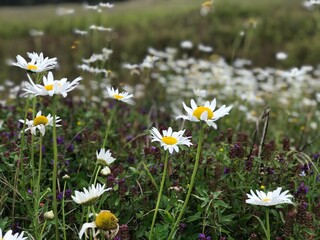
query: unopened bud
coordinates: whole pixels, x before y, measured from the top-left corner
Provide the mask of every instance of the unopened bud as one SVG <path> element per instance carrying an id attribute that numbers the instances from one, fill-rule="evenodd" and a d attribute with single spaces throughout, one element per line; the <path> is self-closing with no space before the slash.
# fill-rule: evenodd
<path id="1" fill-rule="evenodd" d="M 111 172 L 110 168 L 107 166 L 106 166 L 99 172 L 104 176 L 106 176 L 110 174 Z"/>
<path id="2" fill-rule="evenodd" d="M 52 211 L 45 212 L 44 215 L 45 220 L 53 220 L 55 217 L 53 211 L 51 210 Z"/>

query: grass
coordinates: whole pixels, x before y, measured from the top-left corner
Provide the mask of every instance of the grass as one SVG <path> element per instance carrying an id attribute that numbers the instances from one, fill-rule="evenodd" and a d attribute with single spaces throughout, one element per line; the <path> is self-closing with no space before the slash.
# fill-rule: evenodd
<path id="1" fill-rule="evenodd" d="M 81 5 L 61 5 L 65 7 L 75 9 L 75 15 L 57 17 L 55 13 L 57 7 L 52 5 L 21 8 L 0 8 L 0 22 L 5 27 L 0 29 L 0 35 L 2 39 L 1 60 L 3 66 L 6 59 L 11 58 L 20 53 L 33 50 L 44 51 L 49 55 L 54 55 L 62 59 L 69 59 L 62 65 L 73 66 L 78 59 L 63 56 L 71 54 L 70 48 L 74 41 L 79 40 L 85 52 L 84 56 L 89 56 L 101 46 L 93 48 L 89 40 L 72 35 L 72 29 L 76 27 L 85 30 L 92 24 L 111 26 L 115 29 L 115 34 L 106 37 L 116 40 L 111 44 L 115 52 L 113 69 L 120 67 L 115 63 L 123 61 L 139 62 L 146 53 L 146 46 L 152 46 L 159 49 L 169 46 L 176 47 L 183 39 L 188 39 L 196 43 L 202 43 L 215 47 L 215 53 L 222 55 L 230 62 L 232 58 L 234 42 L 240 31 L 246 31 L 245 23 L 251 18 L 256 18 L 258 26 L 254 29 L 249 55 L 244 52 L 244 42 L 240 41 L 235 57 L 252 59 L 254 66 L 276 66 L 275 55 L 278 51 L 286 51 L 290 57 L 280 66 L 288 68 L 305 64 L 316 65 L 318 57 L 317 53 L 320 47 L 317 40 L 319 27 L 316 23 L 319 16 L 316 11 L 308 11 L 301 6 L 301 1 L 297 0 L 291 1 L 260 1 L 258 5 L 254 0 L 245 0 L 240 2 L 231 0 L 221 2 L 217 1 L 214 5 L 214 12 L 205 17 L 199 15 L 200 1 L 186 1 L 182 4 L 178 0 L 162 1 L 139 1 L 129 1 L 125 3 L 120 3 L 111 11 L 106 11 L 102 14 L 97 14 L 92 11 L 85 11 Z M 37 43 L 28 34 L 31 28 L 44 31 L 46 35 Z M 1 79 L 12 79 L 17 81 L 17 76 L 10 74 L 6 68 L 1 68 Z M 100 43 L 109 44 L 104 35 L 101 35 Z M 67 43 L 57 51 L 55 47 L 63 43 Z M 73 70 L 66 69 L 62 71 L 68 74 Z"/>

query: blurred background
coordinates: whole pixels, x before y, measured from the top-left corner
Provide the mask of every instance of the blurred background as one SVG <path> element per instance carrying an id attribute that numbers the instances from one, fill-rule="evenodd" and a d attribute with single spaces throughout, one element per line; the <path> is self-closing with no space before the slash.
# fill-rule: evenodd
<path id="1" fill-rule="evenodd" d="M 81 1 L 43 0 L 1 0 L 0 15 L 0 82 L 9 79 L 15 81 L 21 81 L 21 73 L 9 66 L 18 54 L 26 58 L 26 52 L 43 52 L 45 56 L 58 57 L 60 65 L 59 74 L 72 77 L 79 75 L 76 65 L 81 63 L 81 58 L 88 58 L 94 53 L 100 52 L 105 47 L 114 50 L 108 67 L 116 72 L 123 62 L 140 63 L 146 56 L 149 46 L 162 51 L 167 47 L 178 48 L 181 42 L 187 40 L 196 45 L 202 44 L 214 48 L 210 55 L 211 59 L 221 55 L 230 65 L 236 59 L 249 59 L 252 66 L 285 68 L 300 67 L 304 65 L 317 65 L 319 61 L 320 43 L 319 38 L 320 20 L 319 5 L 311 5 L 309 1 L 293 0 L 223 0 L 209 1 L 187 0 L 141 0 L 113 1 L 114 7 L 110 8 L 106 3 L 99 5 L 100 1 L 90 1 L 85 3 Z M 286 53 L 287 58 L 280 62 L 275 56 L 280 52 Z M 194 47 L 189 53 L 196 57 L 201 53 Z"/>

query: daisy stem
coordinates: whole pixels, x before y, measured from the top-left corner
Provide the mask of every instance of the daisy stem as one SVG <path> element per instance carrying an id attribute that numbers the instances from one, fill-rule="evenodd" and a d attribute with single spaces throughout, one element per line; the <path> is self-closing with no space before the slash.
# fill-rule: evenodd
<path id="1" fill-rule="evenodd" d="M 47 221 L 46 219 L 41 230 L 40 235 L 41 238 L 39 239 L 42 239 L 43 233 L 46 226 Z"/>
<path id="2" fill-rule="evenodd" d="M 177 226 L 179 223 L 187 207 L 189 199 L 190 198 L 193 187 L 195 180 L 195 179 L 199 165 L 199 164 L 201 149 L 202 142 L 204 129 L 206 125 L 201 123 L 201 129 L 199 137 L 196 155 L 196 158 L 194 167 L 190 182 L 188 189 L 187 195 L 181 210 L 179 214 L 177 219 L 174 224 L 169 235 L 168 240 L 172 240 L 174 236 Z"/>
<path id="3" fill-rule="evenodd" d="M 31 187 L 34 183 L 35 185 L 35 176 L 34 172 L 35 174 L 34 168 L 35 164 L 34 166 L 34 136 L 35 135 L 31 134 L 31 156 L 30 160 L 32 176 L 32 182 Z M 32 119 L 36 118 L 35 117 L 36 105 L 37 101 L 36 97 L 33 98 L 32 107 Z"/>
<path id="4" fill-rule="evenodd" d="M 66 231 L 65 216 L 65 208 L 64 210 L 65 204 L 64 205 L 65 201 L 65 194 L 67 181 L 65 179 L 64 184 L 63 191 L 62 206 L 61 205 L 62 211 L 62 219 L 63 225 L 62 223 L 63 228 L 62 226 L 63 232 L 63 239 L 66 240 L 67 240 L 66 235 Z"/>
<path id="5" fill-rule="evenodd" d="M 37 236 L 39 229 L 38 214 L 39 204 L 41 200 L 40 195 L 40 183 L 41 179 L 42 161 L 42 134 L 40 134 L 39 143 L 39 157 L 38 172 L 37 183 L 35 187 L 35 193 L 34 212 L 34 229 L 36 236 L 37 239 L 41 239 L 41 236 Z"/>
<path id="6" fill-rule="evenodd" d="M 116 109 L 116 107 L 114 106 L 111 112 L 111 113 L 108 123 L 106 131 L 105 136 L 103 143 L 102 148 L 105 148 L 106 144 L 110 129 L 112 121 L 115 115 Z"/>
<path id="7" fill-rule="evenodd" d="M 149 177 L 152 183 L 158 192 L 158 190 L 159 188 L 154 179 L 146 164 L 145 164 L 143 160 L 141 162 L 143 166 L 147 173 L 147 174 Z"/>
<path id="8" fill-rule="evenodd" d="M 267 240 L 270 240 L 271 238 L 270 233 L 270 229 L 269 214 L 269 209 L 270 208 L 266 207 L 266 234 Z"/>
<path id="9" fill-rule="evenodd" d="M 157 215 L 159 208 L 160 203 L 162 195 L 162 193 L 166 177 L 167 167 L 168 163 L 169 151 L 166 151 L 164 167 L 163 172 L 161 183 L 158 195 L 155 211 L 154 213 L 149 236 L 149 240 L 151 240 L 153 236 L 153 230 L 155 223 Z"/>
<path id="10" fill-rule="evenodd" d="M 43 156 L 42 149 L 42 134 L 40 134 L 39 145 L 40 145 L 39 148 L 39 159 L 38 172 L 38 176 L 36 190 L 36 195 L 37 199 L 39 199 L 40 189 L 41 174 L 42 168 L 42 154 Z"/>
<path id="11" fill-rule="evenodd" d="M 57 176 L 58 158 L 57 143 L 56 124 L 56 106 L 55 102 L 56 98 L 54 96 L 53 98 L 53 105 L 52 109 L 53 119 L 53 151 L 54 159 L 53 174 L 53 178 L 52 182 L 53 186 L 53 210 L 55 218 L 55 239 L 58 240 L 59 240 L 59 224 L 58 219 L 57 200 Z"/>
<path id="12" fill-rule="evenodd" d="M 22 182 L 21 180 L 22 186 L 22 190 L 25 194 L 26 192 L 26 188 L 25 183 L 26 183 L 24 171 L 23 151 L 25 143 L 25 136 L 26 122 L 28 111 L 29 106 L 30 102 L 30 98 L 28 97 L 26 101 L 25 108 L 25 112 L 23 126 L 21 133 L 21 144 L 19 154 L 18 162 L 18 166 L 15 173 L 14 184 L 13 198 L 12 205 L 12 219 L 15 215 L 15 204 L 17 189 L 19 174 L 20 173 L 21 178 L 22 176 Z"/>
<path id="13" fill-rule="evenodd" d="M 101 165 L 100 165 L 97 167 L 96 168 L 95 176 L 93 184 L 95 185 L 97 180 L 98 175 L 101 169 Z"/>

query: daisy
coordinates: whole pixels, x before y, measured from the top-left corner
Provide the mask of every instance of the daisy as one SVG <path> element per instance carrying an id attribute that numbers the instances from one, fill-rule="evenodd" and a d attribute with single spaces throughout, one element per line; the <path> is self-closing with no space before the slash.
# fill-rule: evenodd
<path id="1" fill-rule="evenodd" d="M 84 223 L 79 233 L 79 238 L 81 239 L 84 233 L 87 239 L 88 238 L 89 238 L 86 233 L 86 231 L 90 228 L 92 228 L 93 232 L 93 236 L 96 237 L 100 232 L 100 230 L 103 230 L 103 234 L 105 234 L 106 239 L 113 239 L 117 234 L 119 230 L 118 220 L 116 216 L 111 212 L 107 210 L 101 210 L 97 215 L 96 213 L 95 219 L 92 223 Z M 99 231 L 95 232 L 95 230 L 97 227 Z"/>
<path id="2" fill-rule="evenodd" d="M 110 98 L 116 99 L 116 100 L 128 103 L 130 103 L 128 104 L 132 103 L 132 99 L 131 99 L 133 96 L 133 94 L 128 94 L 130 93 L 126 92 L 119 93 L 119 90 L 117 89 L 112 88 L 114 87 L 107 87 L 107 97 Z"/>
<path id="3" fill-rule="evenodd" d="M 112 189 L 113 188 L 109 188 L 105 189 L 105 185 L 102 185 L 98 183 L 95 187 L 94 184 L 91 185 L 88 190 L 85 188 L 83 188 L 83 192 L 75 191 L 75 196 L 72 196 L 72 199 L 77 203 L 83 205 L 88 206 L 95 202 L 103 193 Z"/>
<path id="4" fill-rule="evenodd" d="M 99 3 L 99 6 L 103 8 L 113 8 L 114 6 L 115 5 L 108 2 L 106 3 L 101 3 L 103 2 Z"/>
<path id="5" fill-rule="evenodd" d="M 30 131 L 34 135 L 36 135 L 36 130 L 38 129 L 42 135 L 43 137 L 45 134 L 45 130 L 47 126 L 53 126 L 53 116 L 50 115 L 52 114 L 48 114 L 47 116 L 42 115 L 42 113 L 40 110 L 36 115 L 36 117 L 32 120 L 30 120 L 26 119 L 26 123 L 27 127 L 25 130 L 25 132 Z M 61 121 L 60 117 L 56 116 L 55 118 L 57 123 Z M 24 123 L 24 120 L 20 119 L 19 121 L 23 123 Z M 56 125 L 56 127 L 62 126 L 60 125 Z"/>
<path id="6" fill-rule="evenodd" d="M 64 97 L 66 97 L 68 92 L 72 91 L 74 88 L 78 86 L 79 82 L 83 78 L 79 77 L 78 77 L 71 82 L 67 81 L 67 78 L 63 78 L 60 80 L 55 80 L 53 75 L 51 71 L 50 73 L 49 71 L 48 76 L 43 76 L 43 85 L 39 84 L 35 84 L 28 74 L 29 83 L 27 83 L 27 86 L 23 89 L 26 93 L 27 94 L 31 94 L 37 96 L 45 96 L 47 95 L 52 96 L 55 94 L 60 94 Z"/>
<path id="7" fill-rule="evenodd" d="M 16 63 L 12 63 L 12 65 L 17 66 L 21 68 L 25 69 L 32 72 L 41 72 L 49 70 L 55 68 L 55 66 L 57 63 L 57 58 L 50 58 L 46 57 L 46 58 L 43 57 L 43 53 L 38 54 L 36 53 L 30 53 L 28 52 L 27 54 L 30 59 L 31 59 L 30 62 L 28 62 L 21 56 L 20 55 L 16 56 L 17 61 Z"/>
<path id="8" fill-rule="evenodd" d="M 110 150 L 107 150 L 106 152 L 105 148 L 101 148 L 100 151 L 101 152 L 96 151 L 97 161 L 98 163 L 107 166 L 105 165 L 109 165 L 116 160 L 116 159 L 111 156 L 111 154 Z"/>
<path id="9" fill-rule="evenodd" d="M 158 130 L 159 129 L 153 128 L 151 130 L 151 138 L 152 138 L 151 142 L 155 141 L 160 142 L 161 146 L 165 149 L 163 150 L 168 150 L 171 155 L 174 151 L 179 152 L 178 144 L 179 145 L 187 145 L 188 147 L 192 145 L 192 144 L 189 139 L 191 137 L 184 137 L 183 135 L 185 131 L 186 130 L 182 130 L 177 132 L 173 132 L 171 127 L 169 127 L 168 130 L 163 130 L 162 132 L 162 136 Z"/>
<path id="10" fill-rule="evenodd" d="M 288 190 L 285 191 L 280 194 L 280 193 L 282 189 L 283 188 L 279 187 L 275 190 L 274 191 L 270 191 L 266 193 L 262 191 L 256 190 L 256 195 L 251 189 L 250 191 L 251 195 L 247 193 L 248 200 L 247 198 L 246 203 L 256 205 L 268 206 L 272 206 L 284 203 L 289 204 L 293 204 L 293 203 L 290 198 L 293 198 L 293 196 L 289 194 L 287 194 Z"/>
<path id="11" fill-rule="evenodd" d="M 10 230 L 4 235 L 3 236 L 2 231 L 0 227 L 0 239 L 3 240 L 22 240 L 27 239 L 27 237 L 23 237 L 24 233 L 24 232 L 19 233 L 21 234 L 17 233 L 13 235 L 12 230 Z"/>
<path id="12" fill-rule="evenodd" d="M 217 126 L 215 122 L 216 121 L 222 117 L 229 114 L 230 109 L 231 110 L 232 106 L 227 107 L 224 105 L 218 109 L 216 110 L 215 111 L 216 105 L 216 100 L 215 98 L 212 102 L 206 101 L 204 105 L 200 105 L 199 107 L 193 99 L 191 101 L 191 108 L 187 107 L 183 101 L 183 106 L 185 110 L 187 113 L 187 115 L 180 115 L 176 117 L 176 119 L 180 119 L 180 118 L 195 122 L 204 121 L 210 126 L 215 127 L 213 128 L 217 129 Z"/>

